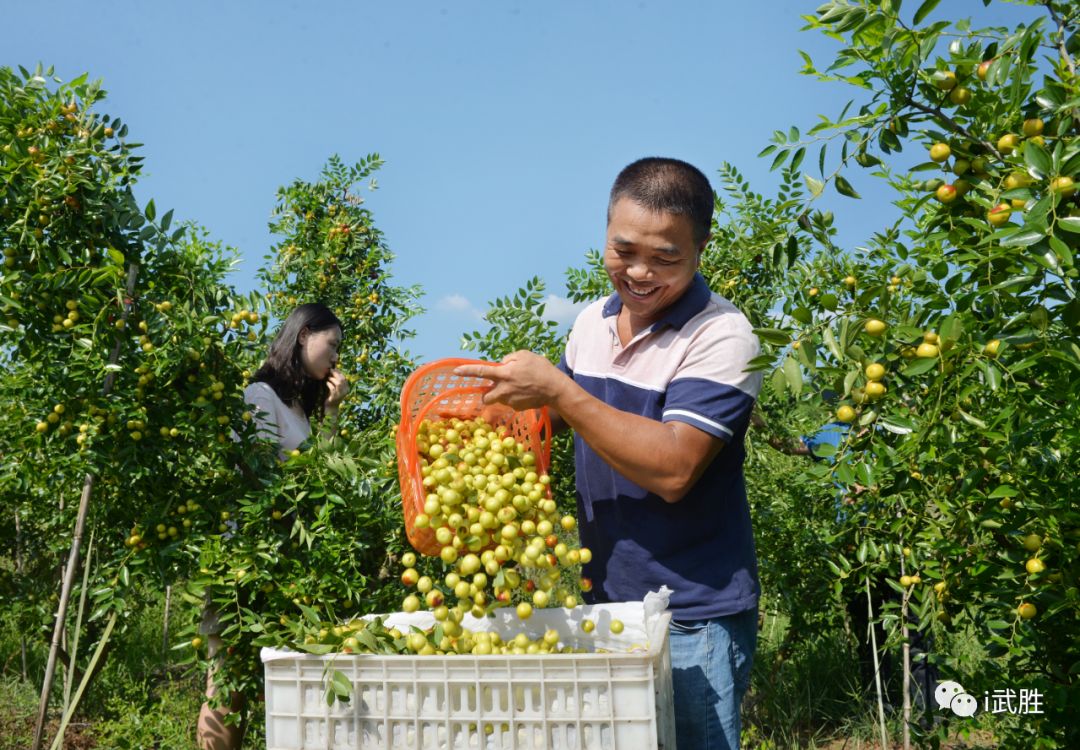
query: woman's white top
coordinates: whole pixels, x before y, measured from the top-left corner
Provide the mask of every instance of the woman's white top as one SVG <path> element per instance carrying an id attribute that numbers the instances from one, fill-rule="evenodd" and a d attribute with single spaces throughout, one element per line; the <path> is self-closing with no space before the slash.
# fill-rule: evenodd
<path id="1" fill-rule="evenodd" d="M 291 407 L 285 404 L 269 384 L 264 382 L 255 382 L 248 385 L 244 392 L 245 402 L 252 406 L 253 415 L 256 420 L 260 437 L 274 440 L 279 444 L 281 457 L 298 446 L 311 435 L 310 421 L 298 402 Z"/>

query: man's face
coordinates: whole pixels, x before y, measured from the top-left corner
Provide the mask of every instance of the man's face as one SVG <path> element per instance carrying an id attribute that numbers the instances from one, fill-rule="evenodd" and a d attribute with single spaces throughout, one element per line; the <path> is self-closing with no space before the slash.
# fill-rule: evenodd
<path id="1" fill-rule="evenodd" d="M 617 201 L 612 209 L 607 229 L 604 265 L 624 306 L 635 322 L 647 325 L 655 322 L 690 286 L 699 264 L 700 248 L 694 242 L 692 225 L 686 216 L 649 210 L 630 199 L 624 198 Z"/>

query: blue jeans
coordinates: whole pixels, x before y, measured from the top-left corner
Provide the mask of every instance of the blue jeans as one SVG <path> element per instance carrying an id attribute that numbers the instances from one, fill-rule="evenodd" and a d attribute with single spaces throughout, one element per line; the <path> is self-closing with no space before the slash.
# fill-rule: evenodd
<path id="1" fill-rule="evenodd" d="M 752 661 L 757 639 L 757 608 L 736 614 L 702 621 L 672 621 L 670 629 L 670 646 L 677 745 L 678 750 L 735 750 L 739 748 L 741 700 L 749 684 Z"/>

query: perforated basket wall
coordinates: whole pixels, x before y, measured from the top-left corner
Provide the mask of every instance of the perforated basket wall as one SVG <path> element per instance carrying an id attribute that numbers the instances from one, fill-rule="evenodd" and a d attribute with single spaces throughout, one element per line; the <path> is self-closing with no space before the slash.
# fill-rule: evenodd
<path id="1" fill-rule="evenodd" d="M 415 517 L 422 512 L 426 495 L 416 448 L 417 427 L 425 420 L 449 418 L 470 419 L 481 416 L 492 425 L 505 425 L 511 435 L 536 455 L 539 471 L 547 471 L 550 461 L 551 427 L 547 409 L 519 411 L 500 405 L 483 405 L 483 395 L 490 386 L 490 381 L 479 378 L 454 375 L 453 370 L 460 365 L 493 363 L 467 359 L 443 359 L 421 366 L 406 381 L 401 394 L 401 417 L 396 439 L 399 478 L 407 536 L 415 551 L 435 557 L 442 550 L 435 538 L 433 529 L 420 529 L 415 527 Z"/>

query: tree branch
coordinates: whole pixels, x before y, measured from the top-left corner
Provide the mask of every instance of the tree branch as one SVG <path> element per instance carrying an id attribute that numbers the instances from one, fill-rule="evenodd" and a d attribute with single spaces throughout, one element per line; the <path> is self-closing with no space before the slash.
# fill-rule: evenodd
<path id="1" fill-rule="evenodd" d="M 937 118 L 955 132 L 960 134 L 971 140 L 979 143 L 997 158 L 1001 160 L 1002 156 L 995 146 L 987 140 L 978 138 L 948 115 L 940 109 L 936 107 L 932 107 L 919 103 L 910 96 L 905 99 L 907 105 L 926 114 L 932 115 Z"/>
<path id="2" fill-rule="evenodd" d="M 1076 76 L 1076 71 L 1073 59 L 1069 56 L 1065 43 L 1065 31 L 1066 21 L 1059 16 L 1055 9 L 1051 0 L 1044 0 L 1044 3 L 1052 19 L 1057 26 L 1057 37 L 1058 49 L 1062 59 L 1066 63 L 1071 75 Z"/>

